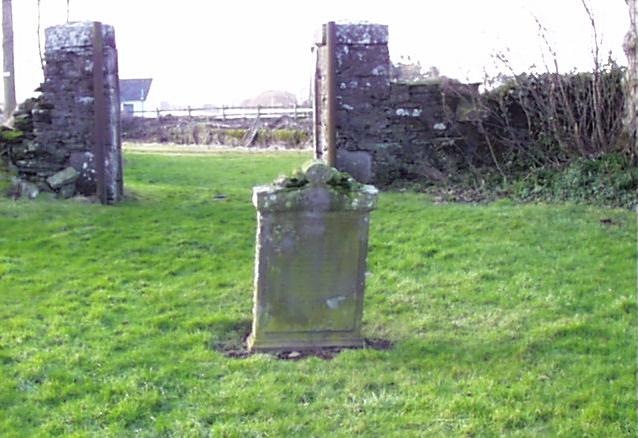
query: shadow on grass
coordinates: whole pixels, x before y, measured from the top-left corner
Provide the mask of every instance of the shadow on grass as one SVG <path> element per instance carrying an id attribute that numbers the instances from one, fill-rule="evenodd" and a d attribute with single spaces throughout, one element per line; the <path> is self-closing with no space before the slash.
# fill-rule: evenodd
<path id="1" fill-rule="evenodd" d="M 248 320 L 232 320 L 228 319 L 219 321 L 208 327 L 216 334 L 210 343 L 211 348 L 223 354 L 228 358 L 241 359 L 247 358 L 255 354 L 247 349 L 247 339 L 250 334 L 252 321 Z M 342 348 L 338 347 L 330 348 L 319 348 L 300 351 L 286 350 L 270 353 L 274 357 L 278 359 L 295 361 L 310 357 L 316 357 L 325 360 L 331 360 L 341 352 L 345 350 L 361 348 L 379 350 L 389 350 L 393 347 L 393 343 L 389 340 L 374 338 L 365 338 L 365 347 Z"/>

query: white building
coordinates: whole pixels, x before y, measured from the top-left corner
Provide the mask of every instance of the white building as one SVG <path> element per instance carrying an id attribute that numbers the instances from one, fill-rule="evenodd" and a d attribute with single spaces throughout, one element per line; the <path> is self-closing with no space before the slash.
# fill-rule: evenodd
<path id="1" fill-rule="evenodd" d="M 135 116 L 142 117 L 145 109 L 144 104 L 147 99 L 152 81 L 151 77 L 145 79 L 121 79 L 119 82 L 120 93 L 121 111 L 122 117 L 131 117 Z"/>

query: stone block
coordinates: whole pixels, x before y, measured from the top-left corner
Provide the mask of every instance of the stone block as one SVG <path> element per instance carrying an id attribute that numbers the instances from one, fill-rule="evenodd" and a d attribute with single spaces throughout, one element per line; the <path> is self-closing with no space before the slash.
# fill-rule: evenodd
<path id="1" fill-rule="evenodd" d="M 423 83 L 409 84 L 408 87 L 411 95 L 424 94 L 440 94 L 441 90 L 441 86 L 440 82 L 433 82 L 431 83 Z"/>
<path id="2" fill-rule="evenodd" d="M 326 166 L 314 164 L 303 175 L 297 177 L 295 187 L 272 185 L 253 188 L 253 203 L 258 211 L 258 222 L 255 275 L 254 315 L 252 332 L 248 341 L 251 351 L 303 350 L 324 347 L 360 347 L 364 344 L 360 332 L 362 312 L 368 236 L 369 212 L 375 207 L 377 192 L 374 187 L 353 185 L 349 187 L 340 186 L 338 175 L 330 172 L 331 180 L 326 180 L 326 171 L 310 171 L 315 166 Z"/>
<path id="3" fill-rule="evenodd" d="M 63 186 L 74 182 L 77 178 L 79 174 L 74 168 L 69 166 L 62 170 L 47 178 L 47 182 L 52 189 L 57 189 Z"/>
<path id="4" fill-rule="evenodd" d="M 387 46 L 363 46 L 352 48 L 343 45 L 342 50 L 336 50 L 336 57 L 337 77 L 346 75 L 351 78 L 359 76 L 389 77 L 390 60 Z"/>
<path id="5" fill-rule="evenodd" d="M 348 24 L 336 24 L 335 26 L 336 38 L 337 44 L 358 45 L 388 45 L 388 25 L 365 23 L 350 23 Z"/>
<path id="6" fill-rule="evenodd" d="M 63 199 L 67 199 L 72 197 L 74 196 L 76 192 L 76 188 L 74 184 L 66 184 L 62 186 L 61 186 L 58 191 L 58 196 Z"/>
<path id="7" fill-rule="evenodd" d="M 22 198 L 33 199 L 37 198 L 40 192 L 38 187 L 36 184 L 26 181 L 21 180 L 17 180 L 16 185 L 18 196 Z"/>
<path id="8" fill-rule="evenodd" d="M 92 152 L 80 151 L 75 151 L 71 153 L 69 163 L 78 173 L 78 177 L 75 183 L 78 193 L 88 196 L 95 194 L 96 190 L 95 169 L 94 157 Z"/>
<path id="9" fill-rule="evenodd" d="M 337 149 L 336 164 L 337 169 L 347 172 L 351 175 L 358 181 L 365 183 L 369 183 L 373 181 L 372 166 L 372 156 L 369 152 L 361 151 L 351 151 L 343 149 Z"/>

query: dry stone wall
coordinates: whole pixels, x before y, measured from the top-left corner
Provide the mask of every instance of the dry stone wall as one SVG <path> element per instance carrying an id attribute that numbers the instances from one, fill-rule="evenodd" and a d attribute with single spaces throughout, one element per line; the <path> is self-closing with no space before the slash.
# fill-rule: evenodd
<path id="1" fill-rule="evenodd" d="M 398 179 L 422 179 L 441 180 L 446 178 L 449 171 L 460 165 L 464 158 L 478 147 L 478 137 L 471 122 L 472 110 L 467 105 L 478 92 L 478 86 L 463 84 L 449 80 L 435 80 L 425 83 L 403 83 L 390 81 L 391 66 L 388 48 L 388 26 L 375 24 L 336 24 L 335 71 L 335 89 L 337 106 L 335 115 L 336 135 L 336 164 L 338 169 L 347 171 L 360 181 L 386 185 Z M 325 27 L 317 46 L 315 144 L 316 158 L 324 158 L 327 152 L 327 82 L 328 71 L 326 34 Z"/>
<path id="2" fill-rule="evenodd" d="M 18 113 L 16 121 L 29 130 L 22 144 L 13 148 L 10 158 L 18 173 L 20 179 L 36 186 L 39 191 L 52 192 L 63 198 L 79 194 L 90 196 L 97 194 L 97 182 L 99 169 L 103 169 L 104 179 L 105 203 L 118 202 L 123 195 L 117 53 L 113 26 L 101 25 L 103 43 L 102 64 L 103 104 L 102 113 L 106 116 L 102 123 L 96 122 L 96 93 L 94 89 L 94 32 L 96 28 L 93 22 L 80 22 L 46 28 L 45 62 L 45 80 L 41 87 L 42 94 L 37 100 L 31 101 Z M 97 129 L 103 129 L 104 148 L 99 155 L 96 150 Z M 96 162 L 96 155 L 103 156 L 102 163 Z"/>

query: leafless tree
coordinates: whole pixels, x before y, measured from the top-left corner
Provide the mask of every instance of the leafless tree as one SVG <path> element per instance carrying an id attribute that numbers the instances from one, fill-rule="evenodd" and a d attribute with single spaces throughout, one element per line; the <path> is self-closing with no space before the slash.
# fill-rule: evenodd
<path id="1" fill-rule="evenodd" d="M 9 118 L 15 109 L 16 105 L 14 66 L 13 34 L 12 11 L 12 4 L 11 0 L 2 0 L 2 7 L 3 47 L 3 67 L 4 89 L 4 112 L 5 120 Z"/>

